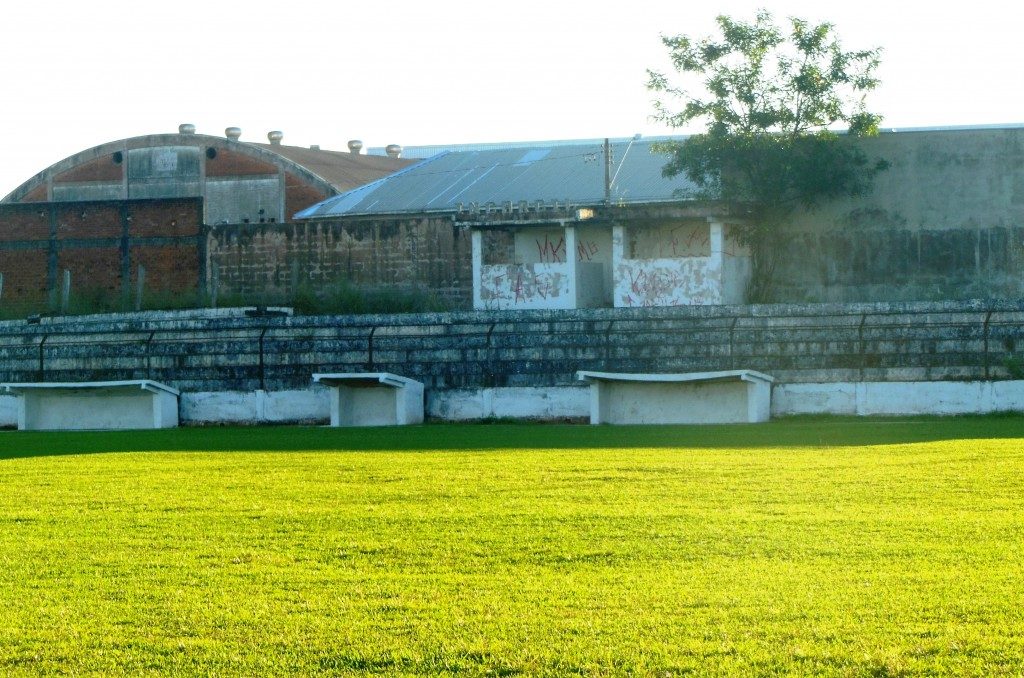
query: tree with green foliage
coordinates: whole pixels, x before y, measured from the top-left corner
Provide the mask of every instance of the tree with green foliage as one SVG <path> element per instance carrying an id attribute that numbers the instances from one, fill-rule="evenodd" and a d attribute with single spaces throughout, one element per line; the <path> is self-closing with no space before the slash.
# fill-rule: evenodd
<path id="1" fill-rule="evenodd" d="M 695 40 L 683 35 L 661 37 L 677 75 L 694 90 L 679 86 L 661 72 L 649 71 L 648 89 L 684 102 L 682 110 L 674 110 L 664 101 L 655 101 L 655 117 L 676 128 L 704 122 L 708 131 L 658 146 L 670 157 L 663 174 L 669 177 L 684 175 L 698 187 L 690 197 L 727 202 L 743 210 L 745 217 L 732 232 L 751 249 L 753 267 L 748 297 L 751 302 L 771 301 L 776 255 L 786 247 L 785 223 L 796 208 L 810 208 L 832 198 L 862 194 L 869 189 L 876 174 L 888 166 L 884 161 L 871 161 L 850 138 L 877 135 L 880 117 L 867 111 L 864 97 L 880 83 L 875 76 L 880 50 L 844 51 L 832 25 L 791 18 L 784 29 L 776 25 L 771 14 L 761 10 L 751 24 L 720 15 L 716 20 L 722 35 Z M 846 127 L 846 134 L 837 134 L 836 127 Z"/>

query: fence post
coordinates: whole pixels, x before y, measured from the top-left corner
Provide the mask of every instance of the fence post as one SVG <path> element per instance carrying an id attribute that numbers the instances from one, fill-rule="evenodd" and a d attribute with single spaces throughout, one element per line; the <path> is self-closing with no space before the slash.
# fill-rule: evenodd
<path id="1" fill-rule="evenodd" d="M 69 269 L 64 269 L 61 290 L 61 295 L 60 308 L 62 314 L 66 314 L 69 307 L 71 283 L 71 273 Z"/>
<path id="2" fill-rule="evenodd" d="M 215 309 L 217 308 L 217 302 L 219 283 L 219 267 L 215 262 L 212 266 L 211 277 L 211 284 L 210 299 L 211 307 Z"/>
<path id="3" fill-rule="evenodd" d="M 137 268 L 137 276 L 136 295 L 134 308 L 137 312 L 141 310 L 142 306 L 143 296 L 145 284 L 145 279 L 146 271 L 144 266 L 140 264 Z"/>

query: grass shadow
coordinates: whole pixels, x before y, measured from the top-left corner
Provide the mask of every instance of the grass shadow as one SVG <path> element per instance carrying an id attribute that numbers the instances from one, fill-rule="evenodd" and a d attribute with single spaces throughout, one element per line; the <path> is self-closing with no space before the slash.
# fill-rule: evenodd
<path id="1" fill-rule="evenodd" d="M 0 460 L 42 456 L 138 451 L 424 451 L 447 450 L 681 448 L 725 449 L 730 447 L 759 449 L 864 446 L 952 440 L 1024 438 L 1024 415 L 992 415 L 986 416 L 894 418 L 814 417 L 787 418 L 763 424 L 690 426 L 599 426 L 556 424 L 431 424 L 407 427 L 346 428 L 282 426 L 266 427 L 213 427 L 136 431 L 35 432 L 0 431 Z"/>

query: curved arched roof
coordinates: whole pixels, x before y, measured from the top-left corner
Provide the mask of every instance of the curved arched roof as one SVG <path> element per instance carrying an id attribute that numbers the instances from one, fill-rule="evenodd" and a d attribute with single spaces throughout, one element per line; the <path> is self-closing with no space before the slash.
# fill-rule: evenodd
<path id="1" fill-rule="evenodd" d="M 72 183 L 91 183 L 97 176 L 114 186 L 118 180 L 103 171 L 102 160 L 112 157 L 117 164 L 126 161 L 129 152 L 141 149 L 196 147 L 202 149 L 207 155 L 228 152 L 277 169 L 292 175 L 325 195 L 332 195 L 349 190 L 387 175 L 407 165 L 412 161 L 386 157 L 359 155 L 345 152 L 327 151 L 280 145 L 254 144 L 211 135 L 174 133 L 140 136 L 106 143 L 81 151 L 50 166 L 27 180 L 2 200 L 7 203 L 29 200 L 48 199 L 53 190 L 42 195 L 42 189 L 68 176 Z M 125 194 L 105 197 L 128 198 L 126 189 Z"/>

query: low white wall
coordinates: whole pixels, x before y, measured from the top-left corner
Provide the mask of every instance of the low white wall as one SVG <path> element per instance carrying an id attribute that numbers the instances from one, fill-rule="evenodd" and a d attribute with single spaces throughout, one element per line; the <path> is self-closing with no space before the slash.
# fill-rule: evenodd
<path id="1" fill-rule="evenodd" d="M 516 387 L 428 391 L 426 406 L 428 416 L 435 419 L 454 421 L 474 420 L 494 417 L 524 419 L 564 419 L 589 417 L 590 407 L 589 387 Z"/>
<path id="2" fill-rule="evenodd" d="M 180 400 L 180 420 L 184 424 L 249 423 L 330 422 L 330 397 L 328 388 L 271 392 L 257 390 L 253 392 L 208 392 L 182 393 Z"/>
<path id="3" fill-rule="evenodd" d="M 910 415 L 925 414 L 940 415 L 973 414 L 1024 409 L 1024 381 L 997 381 L 993 382 L 881 382 L 781 384 L 774 387 L 772 397 L 772 416 L 801 414 L 880 415 Z"/>
<path id="4" fill-rule="evenodd" d="M 997 381 L 993 382 L 895 382 L 784 384 L 775 385 L 772 392 L 771 412 L 773 417 L 801 414 L 869 415 L 968 414 L 1015 410 L 1024 412 L 1024 381 Z M 493 417 L 523 419 L 588 419 L 590 412 L 589 387 L 518 387 L 427 391 L 426 408 L 429 417 L 436 420 L 463 421 Z M 180 420 L 182 424 L 328 422 L 330 417 L 329 389 L 316 389 L 281 391 L 181 393 Z M 17 397 L 0 395 L 0 427 L 17 426 Z"/>
<path id="5" fill-rule="evenodd" d="M 18 396 L 0 396 L 0 427 L 16 427 L 18 423 Z"/>

